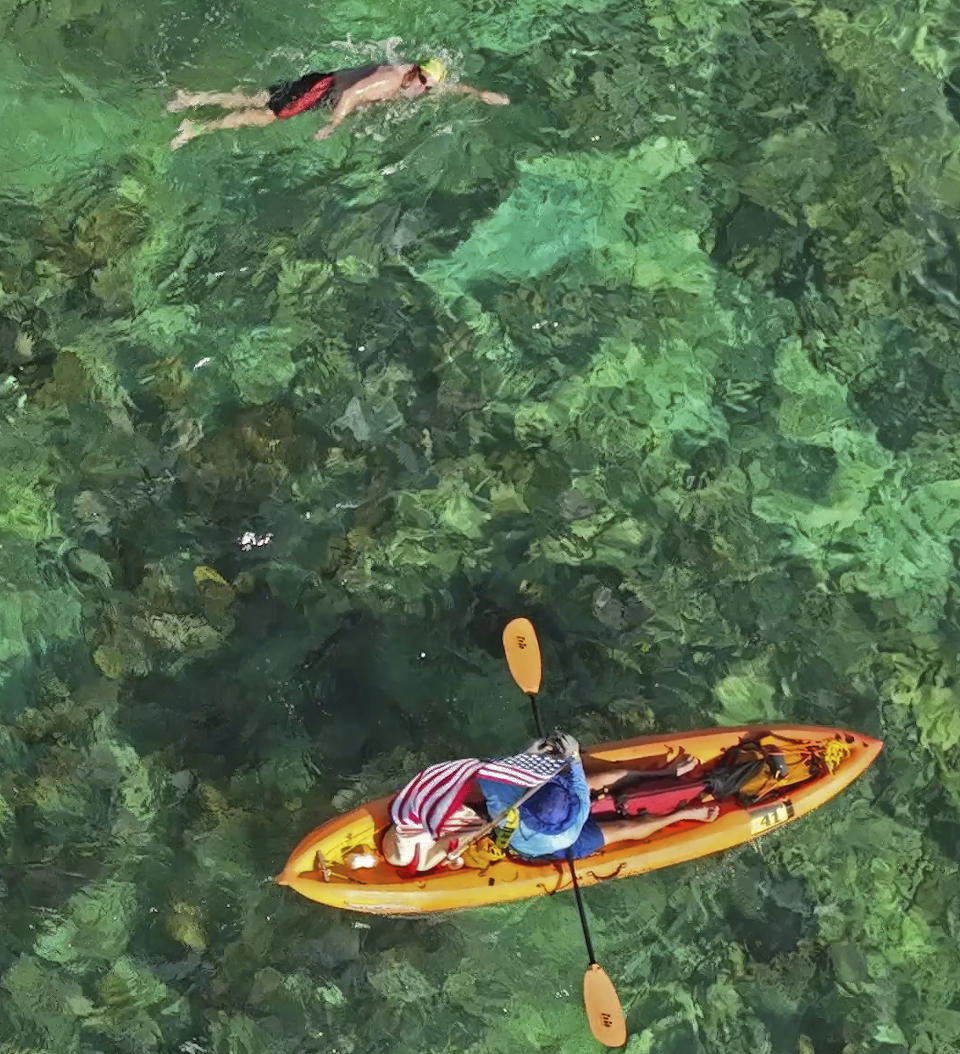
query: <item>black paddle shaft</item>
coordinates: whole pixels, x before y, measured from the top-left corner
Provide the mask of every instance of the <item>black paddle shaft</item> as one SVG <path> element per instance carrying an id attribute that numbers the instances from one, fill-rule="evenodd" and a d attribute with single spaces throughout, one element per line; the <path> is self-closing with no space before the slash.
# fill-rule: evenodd
<path id="1" fill-rule="evenodd" d="M 527 693 L 531 704 L 536 732 L 540 739 L 544 739 L 544 734 L 541 720 L 534 693 Z"/>
<path id="2" fill-rule="evenodd" d="M 583 901 L 575 868 L 574 858 L 572 854 L 572 849 L 568 848 L 566 854 L 572 881 L 576 902 L 590 963 L 594 965 L 596 961 Z M 528 693 L 538 737 L 543 740 L 544 733 L 534 693 Z"/>
<path id="3" fill-rule="evenodd" d="M 566 853 L 577 906 L 590 964 L 591 966 L 597 964 L 582 897 L 576 872 L 575 863 L 571 848 L 568 848 Z"/>

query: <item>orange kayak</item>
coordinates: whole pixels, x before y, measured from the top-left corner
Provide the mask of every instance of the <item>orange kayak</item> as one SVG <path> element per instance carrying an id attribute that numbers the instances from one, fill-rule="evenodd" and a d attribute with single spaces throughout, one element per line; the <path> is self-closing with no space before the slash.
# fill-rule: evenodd
<path id="1" fill-rule="evenodd" d="M 583 749 L 582 757 L 586 771 L 616 767 L 627 770 L 660 767 L 681 750 L 698 757 L 705 767 L 741 741 L 769 733 L 823 747 L 833 739 L 838 760 L 834 770 L 787 788 L 755 806 L 743 807 L 731 799 L 720 802 L 720 817 L 712 823 L 682 821 L 665 828 L 643 841 L 619 842 L 577 862 L 577 874 L 582 886 L 636 875 L 727 850 L 784 825 L 816 809 L 845 788 L 874 762 L 884 744 L 878 740 L 841 729 L 815 726 L 766 725 L 716 729 L 642 737 Z M 383 797 L 337 817 L 315 829 L 296 846 L 276 881 L 315 901 L 333 907 L 381 915 L 413 915 L 488 905 L 553 893 L 569 888 L 572 883 L 565 863 L 558 862 L 531 863 L 507 857 L 480 870 L 441 871 L 410 877 L 401 875 L 374 852 L 387 826 L 390 797 Z M 372 868 L 353 870 L 345 859 L 358 852 L 369 853 L 377 861 Z"/>

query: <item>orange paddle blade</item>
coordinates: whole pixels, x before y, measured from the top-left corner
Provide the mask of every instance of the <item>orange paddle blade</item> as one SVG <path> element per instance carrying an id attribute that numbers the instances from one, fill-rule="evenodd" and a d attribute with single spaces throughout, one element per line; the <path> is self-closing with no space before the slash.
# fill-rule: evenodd
<path id="1" fill-rule="evenodd" d="M 610 1047 L 622 1047 L 627 1041 L 626 1020 L 617 993 L 609 977 L 598 964 L 592 963 L 586 972 L 584 978 L 584 1002 L 589 1023 L 593 1036 L 600 1042 Z"/>
<path id="2" fill-rule="evenodd" d="M 540 690 L 542 671 L 542 665 L 539 645 L 533 625 L 527 618 L 516 618 L 509 622 L 503 632 L 503 645 L 509 669 L 515 681 L 526 694 L 535 694 Z"/>

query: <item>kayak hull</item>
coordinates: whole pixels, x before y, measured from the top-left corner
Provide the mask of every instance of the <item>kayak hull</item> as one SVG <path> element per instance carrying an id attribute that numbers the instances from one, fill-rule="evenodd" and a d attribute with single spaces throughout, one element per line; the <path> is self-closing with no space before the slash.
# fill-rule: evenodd
<path id="1" fill-rule="evenodd" d="M 714 729 L 643 737 L 585 748 L 581 755 L 587 771 L 619 766 L 626 770 L 658 767 L 682 749 L 707 764 L 741 741 L 767 732 L 809 742 L 840 739 L 849 752 L 836 771 L 788 788 L 757 806 L 745 808 L 731 801 L 722 801 L 720 817 L 712 823 L 678 822 L 644 840 L 617 843 L 577 862 L 577 876 L 582 886 L 636 875 L 728 850 L 802 817 L 835 796 L 866 770 L 882 750 L 882 741 L 839 728 L 783 724 Z M 389 823 L 389 795 L 330 820 L 310 833 L 295 847 L 277 881 L 312 900 L 336 908 L 381 915 L 413 915 L 471 908 L 559 892 L 571 887 L 570 871 L 563 862 L 529 863 L 508 858 L 480 870 L 443 871 L 411 877 L 402 875 L 380 860 L 370 869 L 351 870 L 343 859 L 354 850 L 375 848 Z"/>

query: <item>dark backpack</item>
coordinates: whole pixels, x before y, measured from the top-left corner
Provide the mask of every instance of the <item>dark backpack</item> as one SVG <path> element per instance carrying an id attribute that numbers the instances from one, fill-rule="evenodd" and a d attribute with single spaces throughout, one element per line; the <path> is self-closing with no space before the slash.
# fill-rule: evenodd
<path id="1" fill-rule="evenodd" d="M 812 750 L 810 744 L 767 733 L 746 740 L 728 749 L 706 777 L 711 791 L 717 799 L 736 797 L 740 805 L 753 805 L 786 788 L 806 781 L 821 774 L 825 770 L 822 758 Z"/>

